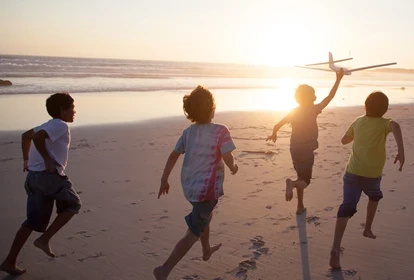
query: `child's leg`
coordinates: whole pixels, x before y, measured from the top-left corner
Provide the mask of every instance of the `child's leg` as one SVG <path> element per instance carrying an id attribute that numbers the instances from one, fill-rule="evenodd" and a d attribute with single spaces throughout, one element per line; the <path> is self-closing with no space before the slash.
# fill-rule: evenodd
<path id="1" fill-rule="evenodd" d="M 304 190 L 310 183 L 312 176 L 312 172 L 314 161 L 314 149 L 306 147 L 302 147 L 298 148 L 291 148 L 290 150 L 293 163 L 295 169 L 297 174 L 297 180 L 293 181 L 290 179 L 286 179 L 286 200 L 289 201 L 293 198 L 293 189 L 296 188 L 298 197 L 298 202 L 296 214 L 301 214 L 306 211 L 304 204 Z"/>
<path id="2" fill-rule="evenodd" d="M 207 228 L 209 224 L 211 218 L 212 212 L 214 208 L 217 203 L 217 199 L 213 201 L 208 201 L 193 203 L 193 208 L 191 213 L 185 217 L 189 229 L 186 234 L 176 245 L 173 251 L 169 257 L 163 265 L 155 268 L 153 272 L 156 279 L 159 280 L 165 280 L 176 265 L 186 254 L 192 247 L 201 236 Z M 203 241 L 205 246 L 208 244 L 209 232 L 208 232 Z"/>
<path id="3" fill-rule="evenodd" d="M 170 255 L 166 261 L 162 266 L 155 268 L 153 272 L 156 279 L 159 280 L 165 280 L 176 265 L 187 253 L 197 241 L 198 237 L 188 230 L 185 236 L 178 242 Z"/>
<path id="4" fill-rule="evenodd" d="M 18 275 L 24 273 L 26 270 L 19 269 L 16 265 L 17 257 L 28 238 L 33 230 L 40 232 L 44 232 L 46 229 L 50 219 L 53 209 L 53 199 L 47 197 L 40 191 L 35 188 L 30 188 L 29 185 L 35 185 L 35 173 L 29 172 L 26 179 L 25 187 L 27 194 L 27 218 L 18 231 L 15 237 L 9 253 L 5 261 L 1 265 L 1 269 L 12 275 Z"/>
<path id="5" fill-rule="evenodd" d="M 338 210 L 333 243 L 331 251 L 330 261 L 329 263 L 332 269 L 341 269 L 340 261 L 341 245 L 342 240 L 349 218 L 353 216 L 357 212 L 356 207 L 359 201 L 361 194 L 362 190 L 360 186 L 360 177 L 349 173 L 344 174 L 343 197 L 343 202 L 340 206 Z"/>
<path id="6" fill-rule="evenodd" d="M 341 243 L 349 218 L 340 218 L 338 217 L 336 222 L 335 229 L 333 245 L 332 245 L 330 261 L 329 265 L 330 265 L 332 269 L 340 269 L 341 267 L 340 263 Z"/>
<path id="7" fill-rule="evenodd" d="M 209 242 L 210 228 L 210 224 L 213 214 L 211 214 L 210 217 L 208 226 L 206 227 L 200 237 L 200 241 L 202 245 L 203 255 L 203 257 L 202 257 L 204 261 L 208 261 L 213 253 L 220 249 L 220 248 L 222 244 L 220 243 L 211 247 Z"/>
<path id="8" fill-rule="evenodd" d="M 367 206 L 366 223 L 364 231 L 363 236 L 374 239 L 376 239 L 376 235 L 372 233 L 372 225 L 378 206 L 379 200 L 383 198 L 382 192 L 380 188 L 381 177 L 377 178 L 365 178 L 363 190 L 365 194 L 369 197 L 369 201 Z"/>
<path id="9" fill-rule="evenodd" d="M 378 205 L 378 201 L 373 201 L 369 200 L 367 207 L 366 223 L 365 228 L 363 234 L 363 236 L 374 239 L 376 239 L 377 236 L 373 234 L 371 229 L 372 225 L 377 209 Z"/>
<path id="10" fill-rule="evenodd" d="M 306 209 L 304 205 L 303 199 L 304 193 L 304 189 L 298 188 L 296 188 L 297 192 L 298 201 L 297 210 L 296 214 L 299 215 L 306 211 Z"/>
<path id="11" fill-rule="evenodd" d="M 57 210 L 58 215 L 52 223 L 47 229 L 39 238 L 35 240 L 34 245 L 46 253 L 49 257 L 56 257 L 50 246 L 50 241 L 53 236 L 65 225 L 71 220 L 74 215 L 78 213 L 81 207 L 81 202 L 79 197 L 77 193 L 74 189 L 70 180 L 65 176 L 60 176 L 57 174 L 53 175 L 49 175 L 51 181 L 52 186 L 49 186 L 48 191 L 56 191 L 56 187 L 58 190 L 58 194 L 50 197 L 56 200 L 56 204 Z"/>
<path id="12" fill-rule="evenodd" d="M 66 212 L 62 212 L 64 213 L 59 213 L 53 222 L 49 227 L 39 238 L 35 240 L 34 245 L 43 251 L 49 256 L 51 257 L 55 257 L 55 255 L 51 249 L 51 248 L 49 243 L 51 238 L 74 216 L 74 213 Z"/>
<path id="13" fill-rule="evenodd" d="M 11 275 L 19 275 L 24 273 L 27 271 L 24 269 L 20 269 L 16 264 L 18 255 L 28 238 L 31 234 L 33 230 L 29 228 L 24 226 L 21 226 L 21 227 L 17 232 L 8 255 L 5 260 L 1 265 L 0 269 L 6 272 Z"/>

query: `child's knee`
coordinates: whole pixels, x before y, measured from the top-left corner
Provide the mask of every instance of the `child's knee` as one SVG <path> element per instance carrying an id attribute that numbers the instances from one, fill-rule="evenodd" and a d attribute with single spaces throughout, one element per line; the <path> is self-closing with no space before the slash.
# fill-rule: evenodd
<path id="1" fill-rule="evenodd" d="M 369 196 L 369 201 L 378 202 L 384 197 L 382 196 Z"/>
<path id="2" fill-rule="evenodd" d="M 356 207 L 355 205 L 345 204 L 341 204 L 341 205 L 338 210 L 337 217 L 340 218 L 351 218 L 357 211 Z"/>

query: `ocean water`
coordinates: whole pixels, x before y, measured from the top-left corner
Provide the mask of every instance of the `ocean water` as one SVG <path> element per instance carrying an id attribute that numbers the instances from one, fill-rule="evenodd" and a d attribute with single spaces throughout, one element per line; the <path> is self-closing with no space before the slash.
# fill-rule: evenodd
<path id="1" fill-rule="evenodd" d="M 20 130 L 32 127 L 48 118 L 45 108 L 45 99 L 52 93 L 64 91 L 69 92 L 74 97 L 77 110 L 75 125 L 86 125 L 131 122 L 165 117 L 182 115 L 182 97 L 199 84 L 206 86 L 211 89 L 215 96 L 218 112 L 226 111 L 275 110 L 288 111 L 296 105 L 293 96 L 294 90 L 298 84 L 307 83 L 314 87 L 319 100 L 328 94 L 335 80 L 335 73 L 315 71 L 294 68 L 230 64 L 104 59 L 74 58 L 0 55 L 0 79 L 7 79 L 13 82 L 12 87 L 0 87 L 0 130 Z M 329 106 L 349 106 L 362 105 L 367 95 L 374 90 L 382 90 L 388 95 L 392 104 L 412 103 L 414 99 L 414 75 L 391 72 L 362 71 L 344 77 L 336 97 Z"/>

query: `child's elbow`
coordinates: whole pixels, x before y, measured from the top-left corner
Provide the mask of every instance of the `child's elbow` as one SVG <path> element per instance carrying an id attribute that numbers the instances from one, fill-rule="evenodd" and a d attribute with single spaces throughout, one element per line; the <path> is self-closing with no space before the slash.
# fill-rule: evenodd
<path id="1" fill-rule="evenodd" d="M 351 143 L 353 140 L 353 138 L 349 136 L 346 135 L 341 139 L 341 143 L 344 145 Z"/>
<path id="2" fill-rule="evenodd" d="M 21 137 L 22 140 L 32 140 L 34 133 L 33 129 L 29 130 L 23 133 Z"/>

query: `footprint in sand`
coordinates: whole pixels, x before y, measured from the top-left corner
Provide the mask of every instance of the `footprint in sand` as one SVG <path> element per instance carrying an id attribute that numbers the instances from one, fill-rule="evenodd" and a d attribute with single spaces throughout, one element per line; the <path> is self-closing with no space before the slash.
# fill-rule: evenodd
<path id="1" fill-rule="evenodd" d="M 145 237 L 141 239 L 141 242 L 145 243 L 146 242 L 150 239 L 147 237 Z"/>
<path id="2" fill-rule="evenodd" d="M 306 218 L 306 220 L 308 224 L 313 223 L 314 223 L 315 226 L 319 226 L 320 224 L 321 223 L 317 221 L 321 218 L 317 216 L 310 216 Z"/>
<path id="3" fill-rule="evenodd" d="M 3 158 L 5 159 L 0 159 L 0 162 L 4 162 L 13 160 L 15 158 Z"/>
<path id="4" fill-rule="evenodd" d="M 271 208 L 272 210 L 272 206 L 271 205 L 267 205 L 265 208 L 270 210 Z"/>
<path id="5" fill-rule="evenodd" d="M 253 246 L 257 247 L 261 247 L 265 245 L 265 242 L 263 240 L 263 236 L 257 235 L 259 236 L 256 236 L 250 239 L 251 243 L 252 241 Z"/>
<path id="6" fill-rule="evenodd" d="M 348 269 L 349 270 L 344 270 L 344 274 L 348 276 L 355 276 L 358 272 L 356 270 Z"/>
<path id="7" fill-rule="evenodd" d="M 88 256 L 87 256 L 83 258 L 78 259 L 77 261 L 79 262 L 83 262 L 89 259 L 100 258 L 98 257 L 106 256 L 101 252 L 98 253 L 94 255 Z"/>
<path id="8" fill-rule="evenodd" d="M 89 209 L 88 209 L 86 210 L 84 210 L 83 213 L 89 213 L 93 211 Z"/>
<path id="9" fill-rule="evenodd" d="M 157 253 L 153 252 L 147 252 L 142 254 L 148 257 L 156 257 L 159 255 Z"/>
<path id="10" fill-rule="evenodd" d="M 324 211 L 331 211 L 335 208 L 329 206 L 327 207 L 326 208 L 325 206 Z"/>
<path id="11" fill-rule="evenodd" d="M 158 219 L 161 220 L 163 220 L 169 218 L 169 216 L 162 216 Z"/>
<path id="12" fill-rule="evenodd" d="M 283 231 L 283 233 L 287 233 L 291 231 L 292 230 L 294 230 L 298 227 L 293 225 L 288 227 Z"/>
<path id="13" fill-rule="evenodd" d="M 92 236 L 88 234 L 87 235 L 87 231 L 80 231 L 75 234 L 82 235 L 84 237 L 88 238 Z"/>
<path id="14" fill-rule="evenodd" d="M 179 279 L 182 280 L 192 280 L 201 279 L 199 275 L 195 274 L 191 275 L 188 275 L 181 278 Z"/>

